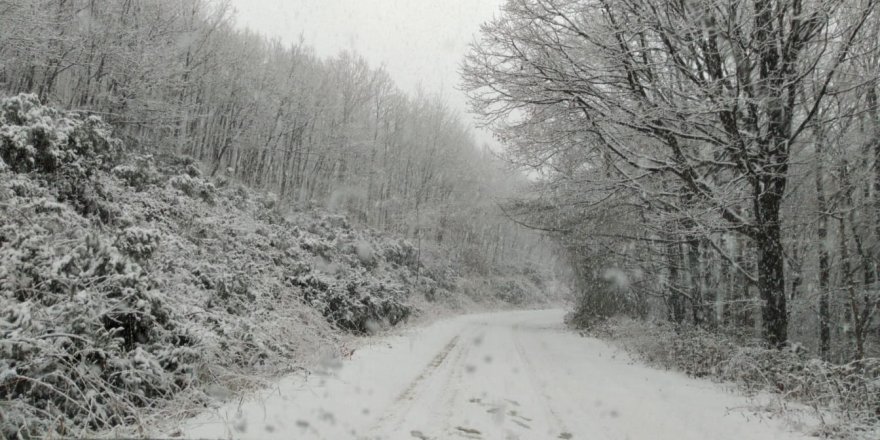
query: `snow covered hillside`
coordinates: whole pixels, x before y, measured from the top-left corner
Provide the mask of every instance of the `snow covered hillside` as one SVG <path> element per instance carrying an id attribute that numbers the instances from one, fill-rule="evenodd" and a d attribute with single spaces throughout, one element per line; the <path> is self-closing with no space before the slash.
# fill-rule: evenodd
<path id="1" fill-rule="evenodd" d="M 273 195 L 253 191 L 224 177 L 208 178 L 193 159 L 133 153 L 112 136 L 112 128 L 95 117 L 84 117 L 41 105 L 34 95 L 22 95 L 0 101 L 0 361 L 0 427 L 5 437 L 78 436 L 112 427 L 139 425 L 148 419 L 199 406 L 249 387 L 261 379 L 310 366 L 316 359 L 341 353 L 345 334 L 371 334 L 421 314 L 423 309 L 446 310 L 500 302 L 510 296 L 522 305 L 538 301 L 537 288 L 528 277 L 508 273 L 504 279 L 516 280 L 516 288 L 472 297 L 459 293 L 457 263 L 436 250 L 432 261 L 418 261 L 416 248 L 404 239 L 352 226 L 344 216 L 314 211 L 295 213 L 284 210 Z"/>

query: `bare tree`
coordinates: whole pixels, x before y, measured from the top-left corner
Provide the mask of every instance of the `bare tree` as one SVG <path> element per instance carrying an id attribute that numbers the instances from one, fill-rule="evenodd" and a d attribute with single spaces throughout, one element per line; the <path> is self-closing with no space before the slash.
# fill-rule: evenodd
<path id="1" fill-rule="evenodd" d="M 475 45 L 464 66 L 465 87 L 470 91 L 475 109 L 513 145 L 514 155 L 526 159 L 554 157 L 564 149 L 585 148 L 591 156 L 586 166 L 609 166 L 616 178 L 696 222 L 689 228 L 706 236 L 721 230 L 741 234 L 753 242 L 757 272 L 755 279 L 760 298 L 763 335 L 769 345 L 782 346 L 788 338 L 782 207 L 786 194 L 793 151 L 799 149 L 827 98 L 841 94 L 834 87 L 841 75 L 861 54 L 853 49 L 862 46 L 877 15 L 874 0 L 851 2 L 810 2 L 798 0 L 704 0 L 681 2 L 646 0 L 510 0 L 503 15 L 483 28 L 483 38 Z M 644 182 L 650 174 L 673 180 L 681 191 L 678 202 Z M 709 209 L 699 216 L 686 213 Z"/>

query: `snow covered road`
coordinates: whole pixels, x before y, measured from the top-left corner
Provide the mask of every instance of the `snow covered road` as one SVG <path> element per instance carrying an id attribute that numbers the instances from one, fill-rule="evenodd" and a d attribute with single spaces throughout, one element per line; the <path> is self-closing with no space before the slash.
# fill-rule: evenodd
<path id="1" fill-rule="evenodd" d="M 600 341 L 584 338 L 564 328 L 561 309 L 469 315 L 446 320 L 401 336 L 379 339 L 375 344 L 358 349 L 350 359 L 330 363 L 323 374 L 289 377 L 279 382 L 276 387 L 190 420 L 182 430 L 187 438 L 370 439 L 683 439 L 801 439 L 807 437 L 790 433 L 782 423 L 748 412 L 746 399 L 724 391 L 719 385 L 634 364 L 623 354 Z"/>

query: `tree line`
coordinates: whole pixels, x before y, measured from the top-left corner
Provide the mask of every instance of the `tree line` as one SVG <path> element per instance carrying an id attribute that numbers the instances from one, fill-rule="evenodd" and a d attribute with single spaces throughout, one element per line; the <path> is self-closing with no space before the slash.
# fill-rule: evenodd
<path id="1" fill-rule="evenodd" d="M 424 93 L 412 96 L 399 90 L 386 70 L 372 67 L 357 53 L 345 52 L 333 57 L 319 57 L 306 43 L 286 44 L 235 26 L 233 13 L 227 1 L 197 0 L 0 0 L 0 90 L 10 93 L 33 92 L 46 102 L 98 115 L 114 125 L 127 144 L 144 152 L 185 154 L 205 162 L 212 177 L 229 175 L 251 186 L 275 193 L 282 202 L 307 209 L 315 206 L 343 210 L 364 225 L 436 242 L 480 264 L 468 266 L 482 270 L 512 262 L 536 261 L 550 252 L 543 239 L 495 216 L 495 200 L 523 183 L 503 171 L 501 164 L 475 142 L 468 128 L 440 97 Z"/>
<path id="2" fill-rule="evenodd" d="M 875 0 L 508 0 L 500 17 L 485 24 L 462 69 L 474 108 L 509 146 L 510 160 L 540 174 L 530 194 L 510 203 L 507 212 L 521 223 L 553 233 L 568 248 L 586 304 L 598 318 L 621 313 L 761 336 L 770 346 L 783 347 L 792 340 L 806 344 L 827 360 L 862 358 L 877 351 L 880 259 L 880 117 L 877 94 L 880 65 L 880 14 Z"/>

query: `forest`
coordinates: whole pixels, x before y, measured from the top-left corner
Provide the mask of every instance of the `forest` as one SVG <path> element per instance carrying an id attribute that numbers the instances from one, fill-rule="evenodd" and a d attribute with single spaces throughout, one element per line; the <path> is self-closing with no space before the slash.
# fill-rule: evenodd
<path id="1" fill-rule="evenodd" d="M 0 352 L 0 438 L 77 437 L 120 426 L 144 428 L 144 419 L 161 420 L 173 411 L 207 405 L 222 387 L 221 396 L 252 388 L 268 378 L 312 367 L 316 359 L 345 352 L 346 336 L 375 334 L 408 320 L 491 307 L 521 307 L 548 301 L 542 289 L 557 285 L 555 246 L 548 238 L 505 220 L 496 205 L 528 183 L 483 147 L 440 95 L 404 93 L 382 68 L 349 51 L 330 57 L 317 56 L 305 42 L 290 45 L 239 27 L 229 2 L 204 0 L 0 0 Z"/>
<path id="2" fill-rule="evenodd" d="M 205 163 L 207 176 L 229 175 L 251 187 L 275 193 L 281 201 L 306 208 L 313 205 L 343 209 L 363 225 L 415 237 L 428 237 L 474 260 L 472 267 L 484 269 L 503 260 L 522 260 L 541 241 L 486 213 L 525 181 L 503 172 L 503 165 L 476 143 L 457 115 L 436 95 L 409 96 L 399 90 L 385 70 L 371 66 L 358 54 L 346 52 L 331 58 L 319 58 L 306 44 L 288 45 L 234 26 L 234 16 L 228 2 L 197 0 L 72 1 L 5 1 L 0 4 L 0 42 L 0 88 L 9 94 L 34 93 L 42 100 L 69 110 L 101 116 L 134 151 L 167 152 L 189 156 Z"/>
<path id="3" fill-rule="evenodd" d="M 582 286 L 584 319 L 593 320 L 620 314 L 661 317 L 676 323 L 721 330 L 754 332 L 776 348 L 798 343 L 825 359 L 841 362 L 876 356 L 880 334 L 878 279 L 880 243 L 880 111 L 877 100 L 880 18 L 874 1 L 715 1 L 671 2 L 644 0 L 609 1 L 519 0 L 508 2 L 503 17 L 486 24 L 463 70 L 476 109 L 503 136 L 511 160 L 540 171 L 542 178 L 530 194 L 507 208 L 521 222 L 563 238 Z"/>
<path id="4" fill-rule="evenodd" d="M 484 25 L 463 66 L 463 79 L 474 109 L 505 143 L 508 159 L 541 175 L 526 195 L 504 207 L 515 221 L 551 235 L 566 247 L 574 272 L 578 302 L 573 321 L 600 336 L 623 343 L 651 364 L 775 391 L 811 406 L 845 408 L 848 421 L 823 433 L 858 439 L 856 424 L 876 425 L 877 401 L 878 356 L 880 348 L 880 109 L 878 103 L 880 9 L 874 0 L 663 1 L 659 0 L 510 0 L 500 16 Z M 616 321 L 621 315 L 655 324 Z"/>
<path id="5" fill-rule="evenodd" d="M 512 420 L 503 438 L 538 438 L 527 422 L 546 425 L 549 438 L 589 438 L 596 420 L 570 414 L 589 398 L 572 390 L 600 388 L 586 372 L 600 364 L 624 384 L 653 378 L 685 390 L 694 383 L 652 375 L 664 369 L 736 386 L 747 397 L 775 395 L 769 418 L 804 410 L 808 434 L 828 438 L 876 439 L 880 417 L 880 13 L 876 0 L 505 0 L 477 31 L 458 69 L 471 114 L 461 114 L 442 93 L 402 90 L 389 70 L 353 50 L 319 55 L 304 38 L 294 43 L 239 25 L 232 0 L 0 0 L 0 438 L 150 436 L 170 420 L 184 420 L 233 399 L 269 386 L 282 377 L 321 375 L 321 388 L 352 364 L 399 362 L 376 370 L 377 403 L 368 432 L 430 439 L 492 432 Z M 508 405 L 541 401 L 544 418 L 526 418 Z M 470 117 L 491 133 L 498 145 L 478 143 Z M 453 417 L 485 413 L 492 416 L 478 429 Z M 443 424 L 430 418 L 433 399 L 448 406 Z M 504 376 L 509 381 L 476 397 L 465 394 Z M 247 423 L 226 421 L 221 434 L 245 434 Z M 601 423 L 636 409 L 622 405 L 599 415 Z M 400 428 L 424 417 L 435 433 Z M 657 414 L 682 408 L 654 398 Z M 620 439 L 639 423 L 620 418 Z M 315 419 L 289 429 L 318 433 Z M 322 408 L 312 416 L 342 430 Z M 396 331 L 411 339 L 373 344 Z M 381 375 L 398 368 L 410 383 Z M 503 395 L 522 386 L 532 397 Z M 770 431 L 749 430 L 758 438 L 778 438 Z M 266 425 L 266 436 L 292 432 Z M 627 369 L 644 363 L 655 372 Z M 197 436 L 180 427 L 173 436 Z"/>

